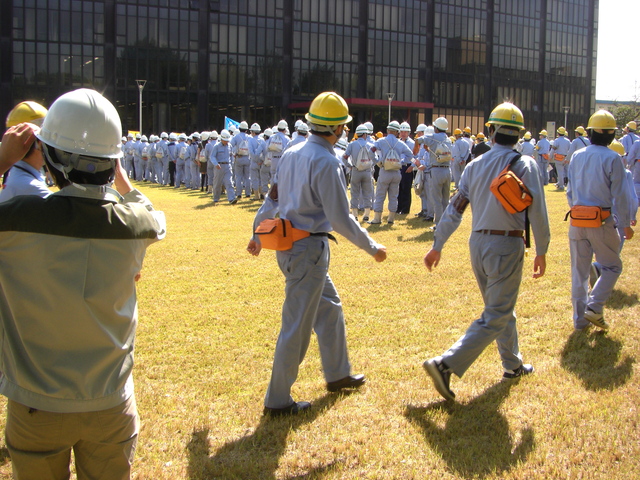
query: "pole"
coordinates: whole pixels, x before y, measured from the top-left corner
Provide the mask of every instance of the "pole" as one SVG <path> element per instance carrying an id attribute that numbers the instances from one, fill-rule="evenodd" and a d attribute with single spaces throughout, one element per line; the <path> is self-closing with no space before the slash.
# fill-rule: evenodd
<path id="1" fill-rule="evenodd" d="M 142 94 L 144 87 L 146 83 L 146 80 L 135 80 L 137 84 L 139 91 L 139 131 L 141 135 L 142 133 Z"/>
<path id="2" fill-rule="evenodd" d="M 570 109 L 570 106 L 563 106 L 564 114 L 564 126 L 566 130 L 568 126 L 567 123 L 567 119 L 568 113 Z"/>
<path id="3" fill-rule="evenodd" d="M 392 99 L 394 98 L 395 94 L 395 93 L 388 92 L 387 95 L 389 104 L 388 109 L 388 124 L 390 124 L 391 120 L 391 109 Z"/>

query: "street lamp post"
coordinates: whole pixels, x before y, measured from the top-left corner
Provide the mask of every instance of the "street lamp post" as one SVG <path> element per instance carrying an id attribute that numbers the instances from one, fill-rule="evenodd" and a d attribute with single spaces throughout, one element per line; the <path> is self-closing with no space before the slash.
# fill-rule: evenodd
<path id="1" fill-rule="evenodd" d="M 139 131 L 141 135 L 142 133 L 142 94 L 144 87 L 146 83 L 146 80 L 135 80 L 137 84 L 139 91 Z"/>
<path id="2" fill-rule="evenodd" d="M 391 120 L 391 107 L 392 101 L 395 95 L 395 93 L 388 92 L 387 95 L 389 104 L 388 111 L 388 124 L 390 124 Z"/>
<path id="3" fill-rule="evenodd" d="M 567 123 L 567 119 L 568 113 L 570 109 L 570 106 L 563 106 L 564 116 L 564 126 L 566 130 L 568 126 Z"/>

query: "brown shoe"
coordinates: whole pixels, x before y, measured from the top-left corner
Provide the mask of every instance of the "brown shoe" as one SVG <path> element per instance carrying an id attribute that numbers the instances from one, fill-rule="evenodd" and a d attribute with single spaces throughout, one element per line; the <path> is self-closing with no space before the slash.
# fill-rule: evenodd
<path id="1" fill-rule="evenodd" d="M 348 388 L 357 388 L 366 383 L 366 377 L 362 374 L 355 375 L 351 375 L 343 378 L 339 380 L 327 383 L 327 390 L 330 392 L 336 392 L 343 389 Z"/>

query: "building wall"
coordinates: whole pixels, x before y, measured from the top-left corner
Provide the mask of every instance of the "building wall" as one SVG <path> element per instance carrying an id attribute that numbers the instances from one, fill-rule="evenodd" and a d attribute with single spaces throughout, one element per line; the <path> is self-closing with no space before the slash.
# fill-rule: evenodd
<path id="1" fill-rule="evenodd" d="M 443 115 L 449 117 L 453 127 L 471 126 L 474 132 L 482 131 L 485 118 L 496 103 L 509 99 L 521 107 L 528 130 L 542 129 L 549 120 L 563 125 L 566 106 L 568 129 L 586 122 L 595 105 L 595 73 L 598 0 L 259 0 L 101 0 L 0 0 L 3 13 L 0 23 L 0 114 L 6 114 L 15 103 L 28 98 L 48 105 L 59 95 L 74 88 L 89 87 L 103 91 L 118 107 L 125 130 L 138 128 L 139 91 L 135 79 L 148 80 L 143 91 L 143 131 L 148 132 L 220 129 L 225 116 L 259 122 L 265 129 L 280 118 L 297 119 L 303 112 L 289 111 L 289 104 L 308 101 L 321 91 L 336 90 L 347 98 L 387 99 L 387 93 L 394 93 L 394 101 L 434 103 L 434 109 L 393 109 L 392 117 L 415 124 Z M 372 119 L 379 130 L 387 119 L 387 108 L 362 108 L 352 112 L 358 122 Z"/>

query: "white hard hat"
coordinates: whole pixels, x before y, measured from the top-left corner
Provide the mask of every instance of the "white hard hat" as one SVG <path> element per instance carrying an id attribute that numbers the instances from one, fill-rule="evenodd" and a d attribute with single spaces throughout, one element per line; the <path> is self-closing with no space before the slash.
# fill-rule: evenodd
<path id="1" fill-rule="evenodd" d="M 134 138 L 134 135 L 132 133 L 128 133 L 127 138 Z"/>
<path id="2" fill-rule="evenodd" d="M 164 139 L 168 138 L 168 134 L 166 132 L 162 132 L 160 136 L 163 140 Z"/>
<path id="3" fill-rule="evenodd" d="M 141 137 L 141 141 L 146 142 L 148 142 L 148 139 L 146 135 L 142 135 Z"/>
<path id="4" fill-rule="evenodd" d="M 127 140 L 127 138 L 123 136 L 121 139 L 122 142 L 126 142 Z"/>
<path id="5" fill-rule="evenodd" d="M 140 140 L 141 138 L 140 132 L 139 134 L 138 132 L 135 136 L 136 140 Z"/>
<path id="6" fill-rule="evenodd" d="M 212 130 L 214 131 L 209 132 L 209 138 L 214 139 L 218 139 L 219 135 L 217 131 L 216 130 Z"/>
<path id="7" fill-rule="evenodd" d="M 210 132 L 206 131 L 203 131 L 200 137 L 202 141 L 205 141 L 209 139 L 210 137 Z"/>
<path id="8" fill-rule="evenodd" d="M 367 128 L 369 134 L 372 134 L 374 130 L 374 127 L 372 123 L 370 122 L 365 122 L 365 124 L 364 124 Z"/>
<path id="9" fill-rule="evenodd" d="M 427 126 L 424 124 L 419 124 L 416 129 L 416 133 L 421 132 L 425 132 L 427 130 Z"/>
<path id="10" fill-rule="evenodd" d="M 430 126 L 427 126 L 425 131 L 425 135 L 433 135 L 435 132 L 434 127 L 432 125 L 428 125 Z"/>
<path id="11" fill-rule="evenodd" d="M 250 130 L 255 133 L 259 133 L 261 130 L 261 128 L 259 124 L 255 123 L 254 122 L 251 126 Z"/>
<path id="12" fill-rule="evenodd" d="M 179 133 L 178 139 L 181 140 L 186 140 L 187 138 L 186 134 L 182 133 L 180 135 Z"/>
<path id="13" fill-rule="evenodd" d="M 68 153 L 105 159 L 113 159 L 121 157 L 123 153 L 120 147 L 122 127 L 120 118 L 117 111 L 111 102 L 96 91 L 84 88 L 66 93 L 57 99 L 51 106 L 37 137 L 44 143 L 51 147 Z"/>
<path id="14" fill-rule="evenodd" d="M 177 140 L 177 135 L 173 132 L 169 134 L 169 140 L 173 141 Z"/>
<path id="15" fill-rule="evenodd" d="M 225 129 L 223 129 L 220 133 L 220 139 L 224 141 L 230 141 L 231 139 L 231 135 L 229 131 Z"/>
<path id="16" fill-rule="evenodd" d="M 301 122 L 299 126 L 298 124 L 297 130 L 298 132 L 306 134 L 309 132 L 309 127 L 307 123 Z"/>
<path id="17" fill-rule="evenodd" d="M 280 130 L 284 130 L 288 129 L 288 125 L 286 121 L 284 120 L 280 120 L 277 125 L 277 129 Z"/>
<path id="18" fill-rule="evenodd" d="M 449 127 L 449 123 L 447 119 L 443 117 L 438 117 L 434 122 L 434 126 L 440 130 L 445 131 L 447 131 Z"/>
<path id="19" fill-rule="evenodd" d="M 301 119 L 297 119 L 299 120 L 296 120 L 295 125 L 296 130 L 303 122 Z"/>
<path id="20" fill-rule="evenodd" d="M 248 125 L 249 124 L 245 121 L 241 121 L 238 127 L 238 128 L 242 130 L 244 129 L 245 130 L 249 128 Z"/>
<path id="21" fill-rule="evenodd" d="M 341 137 L 336 143 L 336 145 L 344 149 L 346 149 L 348 145 L 347 142 L 347 140 L 343 137 Z"/>
<path id="22" fill-rule="evenodd" d="M 387 129 L 390 130 L 400 131 L 400 126 L 399 122 L 395 121 L 392 121 L 388 124 Z"/>
<path id="23" fill-rule="evenodd" d="M 402 124 L 400 124 L 400 131 L 404 131 L 409 132 L 411 131 L 411 128 L 408 122 L 402 122 Z"/>
<path id="24" fill-rule="evenodd" d="M 272 129 L 268 128 L 263 132 L 264 134 L 264 136 L 269 137 L 273 135 L 273 133 Z"/>
<path id="25" fill-rule="evenodd" d="M 200 133 L 198 132 L 193 132 L 191 136 L 194 139 L 200 139 L 201 137 Z"/>
<path id="26" fill-rule="evenodd" d="M 360 135 L 364 134 L 368 134 L 368 129 L 366 125 L 362 124 L 360 125 L 358 125 L 355 131 L 356 134 Z"/>

